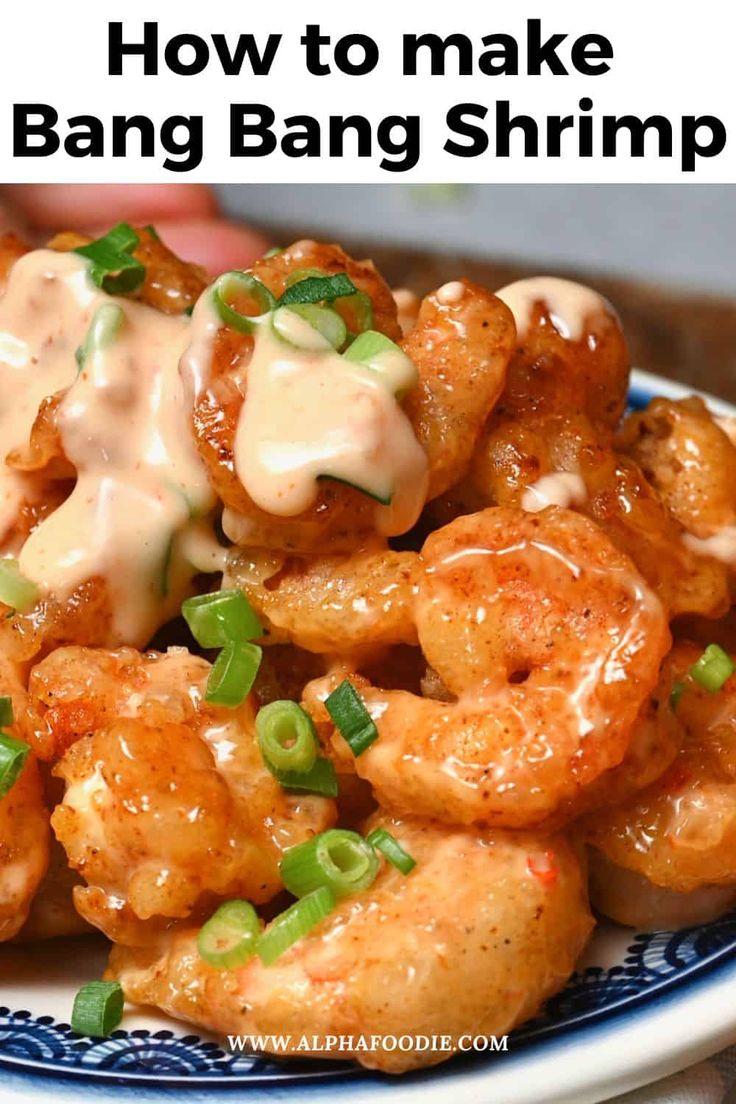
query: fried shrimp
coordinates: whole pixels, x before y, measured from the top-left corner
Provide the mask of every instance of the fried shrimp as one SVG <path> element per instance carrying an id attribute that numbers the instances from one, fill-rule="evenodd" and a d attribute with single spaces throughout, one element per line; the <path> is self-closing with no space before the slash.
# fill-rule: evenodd
<path id="1" fill-rule="evenodd" d="M 509 365 L 505 390 L 499 402 L 500 414 L 515 416 L 584 412 L 603 435 L 615 429 L 625 408 L 629 378 L 629 357 L 619 318 L 610 304 L 594 290 L 569 281 L 546 276 L 517 281 L 496 293 L 510 307 L 515 319 L 518 336 L 516 351 Z"/>
<path id="2" fill-rule="evenodd" d="M 709 693 L 686 674 L 703 652 L 693 645 L 678 644 L 668 662 L 682 686 L 675 712 L 686 733 L 682 749 L 666 773 L 643 792 L 614 808 L 592 814 L 585 822 L 584 832 L 591 844 L 596 899 L 603 911 L 625 923 L 656 922 L 665 925 L 704 921 L 736 900 L 736 691 L 733 678 L 717 693 Z M 642 890 L 641 896 L 633 890 L 637 883 Z"/>
<path id="3" fill-rule="evenodd" d="M 736 569 L 736 446 L 700 398 L 692 397 L 678 402 L 662 398 L 654 399 L 646 410 L 632 415 L 625 422 L 619 436 L 620 446 L 637 461 L 669 510 L 686 532 L 685 542 L 692 551 L 724 562 Z"/>
<path id="4" fill-rule="evenodd" d="M 377 532 L 390 536 L 411 529 L 427 497 L 438 495 L 463 475 L 482 425 L 499 396 L 514 343 L 514 325 L 509 310 L 499 299 L 466 280 L 445 285 L 423 301 L 416 324 L 400 344 L 418 376 L 417 386 L 401 387 L 386 407 L 365 390 L 366 379 L 347 379 L 345 361 L 323 351 L 312 352 L 308 365 L 312 381 L 323 372 L 324 402 L 344 406 L 343 417 L 352 429 L 352 439 L 377 452 L 381 435 L 392 418 L 396 424 L 390 435 L 394 485 L 390 505 L 369 487 L 360 467 L 350 475 L 327 478 L 316 469 L 318 485 L 300 511 L 283 509 L 280 502 L 292 489 L 284 486 L 274 501 L 271 513 L 244 484 L 248 465 L 239 466 L 239 444 L 251 402 L 277 386 L 285 366 L 275 375 L 259 370 L 254 383 L 254 365 L 260 365 L 259 348 L 266 348 L 267 335 L 234 334 L 220 325 L 210 308 L 201 307 L 194 316 L 196 337 L 184 364 L 193 394 L 195 440 L 209 471 L 212 484 L 226 506 L 223 524 L 227 535 L 239 545 L 300 553 L 337 552 L 362 546 Z M 372 266 L 358 265 L 335 247 L 315 246 L 305 255 L 311 266 L 304 273 L 344 271 L 373 303 L 373 328 L 391 338 L 398 337 L 395 303 Z M 279 405 L 295 403 L 289 426 L 289 454 L 294 453 L 294 432 L 305 435 L 302 452 L 317 457 L 326 444 L 309 438 L 310 422 L 321 417 L 323 408 L 309 412 L 285 391 Z M 288 275 L 298 275 L 294 248 L 256 265 L 253 271 L 275 295 L 283 291 Z M 337 423 L 323 430 L 332 451 L 340 440 Z M 273 439 L 266 437 L 259 454 L 266 457 L 274 452 Z M 289 369 L 293 389 L 299 379 L 298 366 Z M 403 480 L 406 464 L 412 469 L 411 487 Z M 272 359 L 285 356 L 283 344 L 273 350 Z M 336 462 L 331 454 L 324 457 L 325 471 Z M 341 389 L 353 387 L 349 397 Z M 276 421 L 268 432 L 278 432 Z"/>
<path id="5" fill-rule="evenodd" d="M 236 469 L 236 438 L 247 389 L 248 366 L 254 355 L 254 337 L 226 328 L 204 300 L 195 314 L 195 337 L 183 364 L 193 398 L 194 442 L 208 470 L 211 484 L 225 505 L 224 526 L 229 537 L 239 544 L 302 553 L 337 551 L 357 547 L 375 532 L 375 502 L 355 488 L 327 479 L 320 482 L 315 502 L 296 516 L 275 516 L 259 506 L 246 491 Z M 256 263 L 252 271 L 276 297 L 284 291 L 290 276 L 345 273 L 371 304 L 373 328 L 395 341 L 400 338 L 395 305 L 390 290 L 370 261 L 356 262 L 337 246 L 304 241 Z M 291 434 L 303 414 L 298 412 Z M 345 309 L 337 299 L 336 308 Z"/>
<path id="6" fill-rule="evenodd" d="M 204 270 L 199 266 L 180 259 L 167 247 L 151 226 L 135 228 L 138 243 L 133 251 L 133 256 L 145 266 L 145 278 L 136 295 L 141 301 L 166 314 L 182 314 L 191 308 L 205 288 L 207 282 Z M 90 242 L 87 236 L 74 232 L 66 232 L 57 235 L 50 241 L 49 248 L 63 252 L 73 250 Z"/>
<path id="7" fill-rule="evenodd" d="M 670 640 L 664 610 L 631 564 L 587 519 L 555 507 L 533 516 L 514 509 L 495 508 L 459 519 L 427 538 L 415 609 L 419 642 L 428 663 L 458 702 L 421 699 L 407 693 L 361 690 L 380 737 L 355 760 L 339 734 L 332 737 L 340 764 L 370 781 L 381 805 L 454 823 L 518 827 L 542 822 L 625 758 L 638 713 L 654 686 Z M 327 718 L 310 693 L 306 699 L 321 724 Z"/>
<path id="8" fill-rule="evenodd" d="M 198 957 L 193 930 L 173 934 L 161 947 L 148 950 L 113 948 L 107 976 L 121 979 L 127 999 L 160 1007 L 171 1014 L 220 1033 L 291 1034 L 295 1045 L 302 1036 L 435 1034 L 451 1035 L 451 1050 L 420 1053 L 380 1047 L 373 1051 L 357 1048 L 352 1055 L 367 1067 L 395 1074 L 448 1059 L 464 1034 L 503 1034 L 533 1014 L 548 995 L 557 990 L 571 971 L 592 927 L 578 859 L 563 837 L 450 830 L 426 822 L 379 817 L 368 825 L 384 824 L 416 859 L 417 866 L 407 877 L 386 864 L 369 890 L 342 900 L 328 918 L 266 968 L 256 956 L 236 970 L 216 971 Z"/>
<path id="9" fill-rule="evenodd" d="M 36 746 L 46 758 L 59 758 L 54 771 L 67 784 L 64 799 L 52 815 L 52 826 L 71 863 L 87 883 L 73 892 L 76 908 L 84 918 L 120 942 L 136 942 L 153 937 L 168 922 L 207 908 L 215 898 L 242 895 L 264 902 L 281 888 L 277 866 L 282 850 L 331 825 L 334 804 L 326 798 L 288 795 L 264 766 L 254 735 L 252 707 L 247 702 L 235 711 L 208 703 L 203 696 L 210 665 L 182 649 L 141 655 L 130 649 L 108 652 L 71 648 L 58 650 L 32 671 L 31 692 L 41 717 Z"/>
<path id="10" fill-rule="evenodd" d="M 580 414 L 556 414 L 521 418 L 492 416 L 477 446 L 466 483 L 457 494 L 477 509 L 489 504 L 521 506 L 533 511 L 551 503 L 572 507 L 594 520 L 621 551 L 630 556 L 649 585 L 655 590 L 672 617 L 689 614 L 719 617 L 727 610 L 730 600 L 727 569 L 684 542 L 681 525 L 633 459 L 617 453 L 599 435 L 588 417 Z"/>
<path id="11" fill-rule="evenodd" d="M 43 784 L 35 756 L 30 754 L 20 775 L 7 793 L 0 798 L 0 942 L 10 939 L 21 929 L 27 918 L 36 892 L 46 873 L 49 860 L 49 815 L 45 804 Z M 0 652 L 0 692 L 12 700 L 14 723 L 5 729 L 12 738 L 28 742 L 29 719 L 25 691 L 13 666 Z"/>
<path id="12" fill-rule="evenodd" d="M 280 557 L 252 549 L 230 559 L 223 585 L 236 585 L 242 589 L 265 626 L 272 642 L 288 641 L 303 649 L 319 653 L 352 653 L 361 649 L 398 644 L 417 644 L 417 638 L 413 618 L 413 597 L 418 558 L 415 553 L 394 551 L 379 546 L 347 554 L 306 558 Z"/>
<path id="13" fill-rule="evenodd" d="M 507 365 L 514 349 L 515 329 L 511 313 L 502 301 L 479 286 L 465 280 L 448 283 L 423 300 L 415 325 L 404 338 L 401 346 L 417 367 L 420 379 L 419 386 L 407 396 L 406 409 L 416 435 L 428 456 L 430 472 L 428 498 L 433 499 L 443 493 L 464 475 L 483 425 L 498 400 L 504 386 Z"/>

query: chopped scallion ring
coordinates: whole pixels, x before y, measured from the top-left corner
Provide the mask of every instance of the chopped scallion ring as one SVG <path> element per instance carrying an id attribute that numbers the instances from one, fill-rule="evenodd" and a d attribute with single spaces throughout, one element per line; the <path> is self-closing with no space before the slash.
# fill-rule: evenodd
<path id="1" fill-rule="evenodd" d="M 243 900 L 231 900 L 221 905 L 200 930 L 197 937 L 197 945 L 200 956 L 207 964 L 219 969 L 234 969 L 244 964 L 254 953 L 257 940 L 261 932 L 261 922 L 252 904 Z"/>
<path id="2" fill-rule="evenodd" d="M 736 666 L 729 655 L 718 644 L 710 644 L 690 670 L 691 677 L 701 686 L 711 693 L 717 693 L 736 670 Z"/>
<path id="3" fill-rule="evenodd" d="M 347 327 L 338 313 L 332 308 L 306 303 L 308 304 L 294 304 L 288 307 L 279 307 L 275 312 L 273 318 L 273 327 L 278 336 L 294 346 L 312 350 L 333 348 L 338 349 L 344 345 L 347 339 Z"/>
<path id="4" fill-rule="evenodd" d="M 340 298 L 356 294 L 358 290 L 348 276 L 343 272 L 332 276 L 318 275 L 309 275 L 287 287 L 278 302 L 278 306 L 287 306 L 293 304 L 313 304 L 333 301 Z"/>
<path id="5" fill-rule="evenodd" d="M 278 867 L 286 889 L 297 897 L 303 897 L 322 886 L 327 886 L 337 898 L 353 894 L 369 887 L 378 873 L 379 863 L 372 846 L 356 832 L 343 829 L 331 829 L 287 850 Z"/>
<path id="6" fill-rule="evenodd" d="M 90 261 L 89 274 L 95 284 L 110 294 L 129 294 L 138 290 L 145 280 L 145 266 L 131 255 L 139 243 L 139 237 L 128 223 L 120 223 L 104 236 L 86 245 L 79 247 L 73 251 Z"/>
<path id="7" fill-rule="evenodd" d="M 382 491 L 377 488 L 369 489 L 358 485 L 336 475 L 329 473 L 321 473 L 317 475 L 317 480 L 329 479 L 334 482 L 338 483 L 356 490 L 384 506 L 390 505 L 393 497 L 392 491 L 388 490 Z"/>
<path id="8" fill-rule="evenodd" d="M 0 561 L 0 602 L 21 613 L 26 612 L 36 604 L 39 596 L 39 591 L 35 584 L 21 574 L 17 560 L 3 557 Z"/>
<path id="9" fill-rule="evenodd" d="M 284 247 L 275 246 L 267 250 L 263 255 L 263 259 L 268 259 L 278 255 L 284 251 Z"/>
<path id="10" fill-rule="evenodd" d="M 181 612 L 193 636 L 202 648 L 217 648 L 233 642 L 243 642 L 262 636 L 263 629 L 251 605 L 240 590 L 233 588 L 188 598 L 182 603 Z"/>
<path id="11" fill-rule="evenodd" d="M 352 684 L 346 678 L 326 700 L 325 706 L 334 723 L 357 758 L 378 738 L 378 731 L 363 702 Z"/>
<path id="12" fill-rule="evenodd" d="M 318 744 L 315 729 L 311 718 L 295 701 L 279 700 L 270 703 L 261 708 L 257 714 L 255 727 L 260 749 L 265 763 L 269 769 L 304 774 L 311 770 L 317 760 Z"/>
<path id="13" fill-rule="evenodd" d="M 94 1037 L 108 1036 L 121 1022 L 123 1013 L 124 999 L 122 987 L 118 981 L 92 981 L 83 986 L 76 995 L 71 1018 L 71 1027 L 77 1034 Z"/>
<path id="14" fill-rule="evenodd" d="M 378 331 L 369 330 L 357 336 L 343 355 L 346 360 L 361 364 L 385 378 L 394 394 L 401 396 L 415 386 L 418 378 L 417 370 L 413 362 L 398 345 Z"/>
<path id="15" fill-rule="evenodd" d="M 107 348 L 115 341 L 125 320 L 125 312 L 115 303 L 104 303 L 97 310 L 92 319 L 83 344 L 76 351 L 76 360 L 80 371 L 84 366 L 86 361 L 90 355 Z"/>
<path id="16" fill-rule="evenodd" d="M 325 886 L 321 887 L 299 900 L 276 917 L 266 929 L 257 941 L 256 952 L 264 965 L 270 966 L 290 947 L 316 926 L 331 912 L 335 905 L 335 897 L 331 890 Z"/>
<path id="17" fill-rule="evenodd" d="M 403 874 L 409 874 L 416 865 L 416 860 L 407 852 L 403 848 L 393 835 L 384 828 L 377 828 L 366 837 L 366 842 L 382 853 L 387 860 Z"/>
<path id="18" fill-rule="evenodd" d="M 286 790 L 299 792 L 310 793 L 333 798 L 338 796 L 339 789 L 335 767 L 331 760 L 319 756 L 310 770 L 306 772 L 282 771 L 273 768 L 269 768 L 280 784 Z"/>
<path id="19" fill-rule="evenodd" d="M 0 696 L 0 727 L 10 727 L 14 722 L 14 714 L 12 697 L 8 696 Z"/>
<path id="20" fill-rule="evenodd" d="M 304 280 L 308 277 L 324 278 L 326 274 L 321 270 L 314 267 L 308 267 L 303 269 L 297 269 L 293 270 L 286 275 L 285 283 L 285 287 L 288 288 Z"/>
<path id="21" fill-rule="evenodd" d="M 249 334 L 255 332 L 260 320 L 275 309 L 276 301 L 269 289 L 259 280 L 247 272 L 234 270 L 222 274 L 215 282 L 212 288 L 212 301 L 222 321 L 236 331 Z M 243 313 L 231 304 L 233 299 L 244 300 L 253 305 L 254 313 Z"/>
<path id="22" fill-rule="evenodd" d="M 30 751 L 29 745 L 12 737 L 5 733 L 0 732 L 0 799 L 4 798 L 18 779 L 22 771 Z"/>
<path id="23" fill-rule="evenodd" d="M 349 327 L 353 337 L 371 329 L 373 325 L 373 304 L 371 298 L 366 292 L 359 290 L 354 296 L 346 297 L 340 300 L 340 310 Z"/>
<path id="24" fill-rule="evenodd" d="M 205 695 L 206 701 L 229 708 L 236 708 L 243 702 L 251 690 L 260 666 L 263 650 L 257 645 L 247 642 L 230 642 L 222 648 L 209 674 Z"/>

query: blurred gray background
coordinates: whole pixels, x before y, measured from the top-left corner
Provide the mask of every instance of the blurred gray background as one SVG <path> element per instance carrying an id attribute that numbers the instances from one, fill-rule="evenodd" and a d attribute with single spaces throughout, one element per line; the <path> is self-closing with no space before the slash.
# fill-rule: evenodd
<path id="1" fill-rule="evenodd" d="M 381 185 L 222 185 L 217 188 L 229 213 L 269 226 L 288 225 L 338 240 L 342 236 L 396 245 L 403 244 L 461 252 L 494 260 L 520 262 L 542 268 L 578 268 L 704 292 L 736 294 L 736 185 L 478 185 L 458 186 L 385 184 Z"/>

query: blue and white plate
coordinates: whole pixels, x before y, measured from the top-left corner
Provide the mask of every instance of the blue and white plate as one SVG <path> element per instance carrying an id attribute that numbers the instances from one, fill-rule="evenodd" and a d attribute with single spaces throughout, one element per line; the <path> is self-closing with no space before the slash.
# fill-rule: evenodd
<path id="1" fill-rule="evenodd" d="M 126 1012 L 124 1027 L 107 1040 L 93 1041 L 75 1036 L 67 1025 L 74 993 L 81 983 L 101 974 L 106 956 L 104 940 L 94 937 L 25 948 L 0 947 L 0 1101 L 93 1101 L 112 1095 L 143 1101 L 225 1100 L 247 1093 L 249 1104 L 350 1096 L 351 1103 L 445 1104 L 449 1093 L 458 1104 L 592 1104 L 683 1068 L 733 1042 L 736 1037 L 736 913 L 709 925 L 677 932 L 638 933 L 602 923 L 567 988 L 550 1001 L 542 1013 L 510 1038 L 508 1052 L 459 1058 L 436 1069 L 398 1079 L 366 1073 L 354 1065 L 303 1061 L 280 1064 L 262 1057 L 232 1056 L 218 1043 L 156 1013 Z M 638 371 L 632 379 L 631 406 L 643 406 L 654 393 L 680 398 L 690 390 Z M 709 405 L 719 413 L 736 415 L 736 408 L 709 397 Z"/>

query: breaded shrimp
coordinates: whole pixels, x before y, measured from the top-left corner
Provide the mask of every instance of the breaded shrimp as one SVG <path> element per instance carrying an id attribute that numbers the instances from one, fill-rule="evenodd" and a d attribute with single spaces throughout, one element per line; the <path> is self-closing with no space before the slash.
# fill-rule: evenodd
<path id="1" fill-rule="evenodd" d="M 372 784 L 380 805 L 454 823 L 520 827 L 541 822 L 562 808 L 625 757 L 638 713 L 657 682 L 660 664 L 669 647 L 670 636 L 662 607 L 631 564 L 592 523 L 572 512 L 553 507 L 535 516 L 513 509 L 494 508 L 459 519 L 430 536 L 421 553 L 423 564 L 415 609 L 419 640 L 425 658 L 457 702 L 422 699 L 407 693 L 360 689 L 380 737 L 357 759 L 337 732 L 332 741 L 341 769 L 353 769 Z M 327 718 L 321 702 L 331 688 L 328 681 L 308 689 L 304 699 L 321 726 Z"/>
<path id="2" fill-rule="evenodd" d="M 624 422 L 618 442 L 639 464 L 673 516 L 686 531 L 685 542 L 691 550 L 727 563 L 732 569 L 736 568 L 736 446 L 700 398 L 694 396 L 678 402 L 662 398 L 654 399 L 646 410 L 632 415 Z"/>
<path id="3" fill-rule="evenodd" d="M 351 553 L 303 558 L 277 556 L 257 550 L 246 550 L 229 561 L 223 585 L 241 587 L 269 633 L 268 641 L 287 641 L 307 650 L 320 653 L 353 652 L 362 648 L 417 642 L 412 609 L 418 556 L 410 552 L 396 552 L 380 545 Z"/>
<path id="4" fill-rule="evenodd" d="M 59 759 L 54 772 L 66 782 L 65 797 L 52 816 L 52 826 L 71 863 L 88 884 L 74 891 L 75 906 L 83 917 L 118 941 L 135 943 L 155 936 L 168 922 L 207 908 L 216 897 L 241 895 L 264 902 L 281 888 L 277 865 L 283 849 L 329 826 L 335 814 L 329 798 L 289 796 L 265 767 L 255 739 L 252 708 L 248 702 L 235 711 L 212 705 L 203 696 L 210 665 L 181 649 L 140 655 L 130 648 L 111 653 L 71 647 L 58 650 L 32 671 L 31 693 L 42 718 L 36 743 L 42 755 Z"/>
<path id="5" fill-rule="evenodd" d="M 675 895 L 673 899 L 660 894 L 662 907 L 703 902 L 708 910 L 714 901 L 736 899 L 736 680 L 730 679 L 718 693 L 709 693 L 686 675 L 703 650 L 692 645 L 678 644 L 671 655 L 671 666 L 684 687 L 676 705 L 676 713 L 686 732 L 683 748 L 668 770 L 647 789 L 617 807 L 592 814 L 584 824 L 585 835 L 593 847 L 593 866 L 607 873 L 599 881 L 605 882 L 612 866 L 622 868 Z M 636 897 L 625 900 L 632 879 L 620 878 L 617 887 L 621 889 L 621 900 L 612 882 L 602 906 L 606 911 L 627 923 L 636 922 Z M 710 887 L 725 887 L 729 892 L 713 895 Z M 686 896 L 701 890 L 708 891 L 700 898 Z M 599 863 L 601 853 L 606 861 Z"/>
<path id="6" fill-rule="evenodd" d="M 429 497 L 439 494 L 463 475 L 482 426 L 502 389 L 506 365 L 514 345 L 514 326 L 509 310 L 495 297 L 467 280 L 446 286 L 424 300 L 415 328 L 402 340 L 403 349 L 416 366 L 420 382 L 403 398 L 403 408 L 429 464 Z M 217 330 L 205 369 L 195 357 L 196 368 L 186 369 L 196 381 L 193 420 L 195 441 L 209 472 L 211 483 L 225 505 L 224 530 L 236 544 L 303 554 L 347 551 L 365 544 L 376 532 L 375 503 L 361 491 L 329 479 L 321 480 L 315 504 L 296 516 L 274 516 L 255 504 L 235 472 L 235 438 L 247 391 L 248 365 L 253 354 L 254 338 L 223 327 Z M 296 247 L 258 263 L 252 271 L 277 295 L 282 291 L 289 273 L 308 264 L 328 273 L 344 271 L 373 302 L 373 327 L 392 338 L 399 338 L 395 305 L 386 286 L 371 265 L 354 262 L 336 247 L 311 245 L 298 265 L 294 260 Z"/>
<path id="7" fill-rule="evenodd" d="M 43 797 L 43 787 L 36 760 L 30 755 L 20 776 L 5 797 L 0 799 L 0 942 L 10 939 L 21 929 L 27 918 L 35 894 L 46 872 L 48 861 L 49 841 L 48 814 Z"/>
<path id="8" fill-rule="evenodd" d="M 414 326 L 403 339 L 402 347 L 418 368 L 420 384 L 408 395 L 405 406 L 417 437 L 428 456 L 430 471 L 429 500 L 441 495 L 464 475 L 483 425 L 499 398 L 505 382 L 507 365 L 513 351 L 516 333 L 511 313 L 502 301 L 478 285 L 464 280 L 448 283 L 424 299 Z"/>
<path id="9" fill-rule="evenodd" d="M 723 615 L 730 602 L 727 568 L 685 544 L 680 520 L 672 515 L 635 461 L 614 451 L 584 414 L 556 414 L 521 418 L 492 417 L 477 446 L 466 485 L 458 490 L 459 500 L 478 508 L 491 503 L 537 509 L 544 498 L 561 492 L 571 506 L 599 524 L 616 546 L 629 556 L 673 617 L 684 614 Z"/>
<path id="10" fill-rule="evenodd" d="M 498 405 L 499 413 L 516 417 L 529 415 L 585 413 L 603 435 L 610 435 L 617 425 L 625 408 L 629 381 L 629 355 L 619 318 L 610 304 L 594 290 L 570 281 L 546 277 L 519 280 L 496 293 L 512 309 L 518 333 L 517 349 L 508 367 L 506 387 Z"/>
<path id="11" fill-rule="evenodd" d="M 211 356 L 211 364 L 206 365 L 207 378 L 193 396 L 193 428 L 195 444 L 208 470 L 211 483 L 225 507 L 224 524 L 229 537 L 237 544 L 301 553 L 348 550 L 364 543 L 375 531 L 375 502 L 356 489 L 330 480 L 322 481 L 317 499 L 312 507 L 296 517 L 273 516 L 255 505 L 235 473 L 235 437 L 247 385 L 247 366 L 253 353 L 254 339 L 223 326 L 216 332 L 211 352 L 208 347 L 205 356 Z M 374 328 L 394 340 L 400 338 L 395 305 L 389 289 L 370 261 L 356 262 L 337 246 L 301 241 L 276 255 L 257 262 L 252 271 L 276 296 L 281 294 L 290 275 L 301 270 L 316 269 L 328 275 L 345 271 L 358 289 L 371 298 Z"/>
<path id="12" fill-rule="evenodd" d="M 11 939 L 25 923 L 35 894 L 46 872 L 49 859 L 49 817 L 44 798 L 44 787 L 35 756 L 30 754 L 21 774 L 4 797 L 0 797 L 0 942 Z M 27 697 L 17 671 L 4 654 L 0 653 L 0 695 L 11 697 L 14 717 L 14 723 L 3 728 L 11 737 L 24 742 L 29 742 L 30 717 L 27 708 Z"/>
<path id="13" fill-rule="evenodd" d="M 165 314 L 181 314 L 191 308 L 207 285 L 206 273 L 201 267 L 178 257 L 166 246 L 151 226 L 135 228 L 138 239 L 138 244 L 132 255 L 146 267 L 145 280 L 135 294 L 137 298 Z M 90 238 L 77 232 L 65 232 L 55 236 L 49 243 L 49 248 L 62 252 L 70 251 L 89 243 Z"/>
<path id="14" fill-rule="evenodd" d="M 418 820 L 393 820 L 379 815 L 367 827 L 384 824 L 416 859 L 416 868 L 407 876 L 385 864 L 371 888 L 341 901 L 331 915 L 266 968 L 256 956 L 232 971 L 218 971 L 202 963 L 195 945 L 196 931 L 181 931 L 151 950 L 113 948 L 107 975 L 121 980 L 127 999 L 157 1006 L 169 1013 L 219 1033 L 291 1034 L 295 1047 L 302 1035 L 322 1039 L 327 1035 L 378 1036 L 377 1049 L 340 1051 L 368 1067 L 396 1074 L 446 1060 L 457 1048 L 461 1035 L 501 1035 L 534 1014 L 544 1000 L 564 984 L 593 927 L 576 854 L 563 837 L 451 830 Z M 401 1051 L 380 1040 L 405 1033 L 450 1035 L 451 1051 Z"/>

